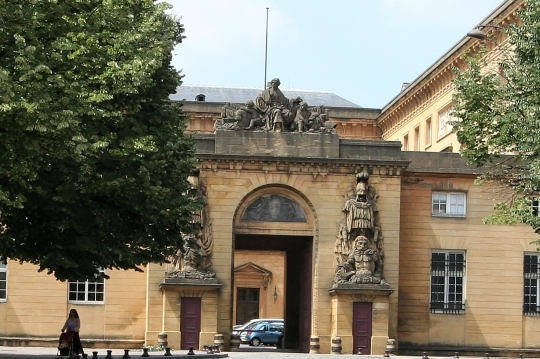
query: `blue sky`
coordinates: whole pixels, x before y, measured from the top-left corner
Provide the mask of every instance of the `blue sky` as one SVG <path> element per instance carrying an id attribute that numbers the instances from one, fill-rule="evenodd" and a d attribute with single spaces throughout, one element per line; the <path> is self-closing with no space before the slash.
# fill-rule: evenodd
<path id="1" fill-rule="evenodd" d="M 184 73 L 184 84 L 263 88 L 265 76 L 266 8 L 268 8 L 268 42 L 266 80 L 279 77 L 283 88 L 328 91 L 366 108 L 382 108 L 400 92 L 403 82 L 411 82 L 416 78 L 501 4 L 504 0 L 313 0 L 309 1 L 291 0 L 167 0 L 173 7 L 172 12 L 181 18 L 186 30 L 186 39 L 175 48 L 173 65 Z"/>

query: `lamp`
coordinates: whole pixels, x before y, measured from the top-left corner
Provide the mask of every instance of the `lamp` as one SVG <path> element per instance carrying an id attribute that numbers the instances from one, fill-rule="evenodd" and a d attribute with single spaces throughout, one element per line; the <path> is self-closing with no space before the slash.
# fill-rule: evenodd
<path id="1" fill-rule="evenodd" d="M 479 29 L 481 28 L 488 27 L 500 29 L 504 29 L 504 27 L 496 25 L 480 25 L 467 32 L 467 36 L 470 37 L 478 39 L 483 40 L 487 37 L 486 33 Z"/>
<path id="2" fill-rule="evenodd" d="M 277 287 L 275 286 L 274 294 L 273 295 L 274 301 L 276 301 L 278 297 L 277 290 L 276 291 Z"/>

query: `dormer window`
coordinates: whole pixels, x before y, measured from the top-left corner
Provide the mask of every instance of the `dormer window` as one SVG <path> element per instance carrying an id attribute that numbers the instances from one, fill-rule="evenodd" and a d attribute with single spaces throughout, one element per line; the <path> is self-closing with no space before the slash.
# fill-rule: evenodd
<path id="1" fill-rule="evenodd" d="M 196 96 L 195 99 L 196 101 L 203 102 L 205 101 L 205 97 L 207 97 L 203 94 L 200 94 Z"/>

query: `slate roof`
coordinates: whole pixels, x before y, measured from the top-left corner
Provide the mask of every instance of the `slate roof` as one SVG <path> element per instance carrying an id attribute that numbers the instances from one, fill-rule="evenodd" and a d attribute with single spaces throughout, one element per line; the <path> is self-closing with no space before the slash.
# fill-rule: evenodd
<path id="1" fill-rule="evenodd" d="M 261 92 L 262 88 L 249 88 L 217 86 L 210 86 L 188 85 L 184 84 L 177 88 L 177 93 L 169 96 L 172 101 L 196 101 L 196 96 L 201 94 L 205 96 L 205 102 L 216 102 L 221 103 L 226 102 L 243 104 L 248 100 L 254 100 Z M 340 107 L 353 108 L 361 108 L 361 107 L 349 101 L 330 92 L 293 89 L 286 89 L 280 88 L 287 98 L 301 97 L 310 106 Z"/>

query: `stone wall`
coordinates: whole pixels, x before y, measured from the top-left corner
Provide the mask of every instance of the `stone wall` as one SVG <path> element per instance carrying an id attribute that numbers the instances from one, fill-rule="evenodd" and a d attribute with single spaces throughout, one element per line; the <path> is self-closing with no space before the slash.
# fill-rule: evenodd
<path id="1" fill-rule="evenodd" d="M 144 342 L 146 318 L 145 304 L 146 300 L 146 273 L 111 270 L 106 272 L 111 278 L 105 282 L 105 296 L 104 305 L 73 304 L 68 302 L 68 283 L 57 281 L 54 277 L 43 272 L 39 273 L 37 266 L 27 263 L 22 264 L 10 260 L 7 265 L 8 275 L 8 299 L 6 303 L 0 303 L 0 337 L 11 338 L 20 338 L 22 342 L 28 343 L 25 338 L 31 338 L 35 342 L 47 345 L 52 337 L 56 342 L 70 309 L 76 309 L 81 319 L 81 337 L 83 344 L 96 341 L 116 340 L 116 347 L 121 347 L 125 342 L 128 348 L 140 346 Z"/>
<path id="2" fill-rule="evenodd" d="M 507 199 L 510 193 L 486 184 L 481 186 L 473 185 L 475 175 L 450 176 L 433 173 L 408 172 L 403 176 L 401 196 L 401 217 L 399 309 L 399 322 L 398 333 L 400 353 L 413 352 L 418 353 L 424 350 L 435 351 L 485 352 L 490 348 L 502 348 L 518 350 L 522 348 L 540 347 L 537 341 L 532 339 L 540 334 L 537 318 L 524 317 L 522 313 L 523 297 L 523 257 L 525 252 L 536 252 L 537 248 L 531 241 L 538 239 L 531 228 L 524 225 L 508 226 L 483 224 L 482 219 L 493 210 L 493 204 L 500 200 Z M 463 250 L 466 254 L 466 304 L 464 314 L 442 314 L 430 312 L 430 271 L 431 251 L 438 250 Z M 431 200 L 433 191 L 443 189 L 466 192 L 467 197 L 466 218 L 436 217 L 431 216 Z M 438 156 L 441 166 L 448 167 L 452 161 L 445 163 L 444 156 Z"/>

